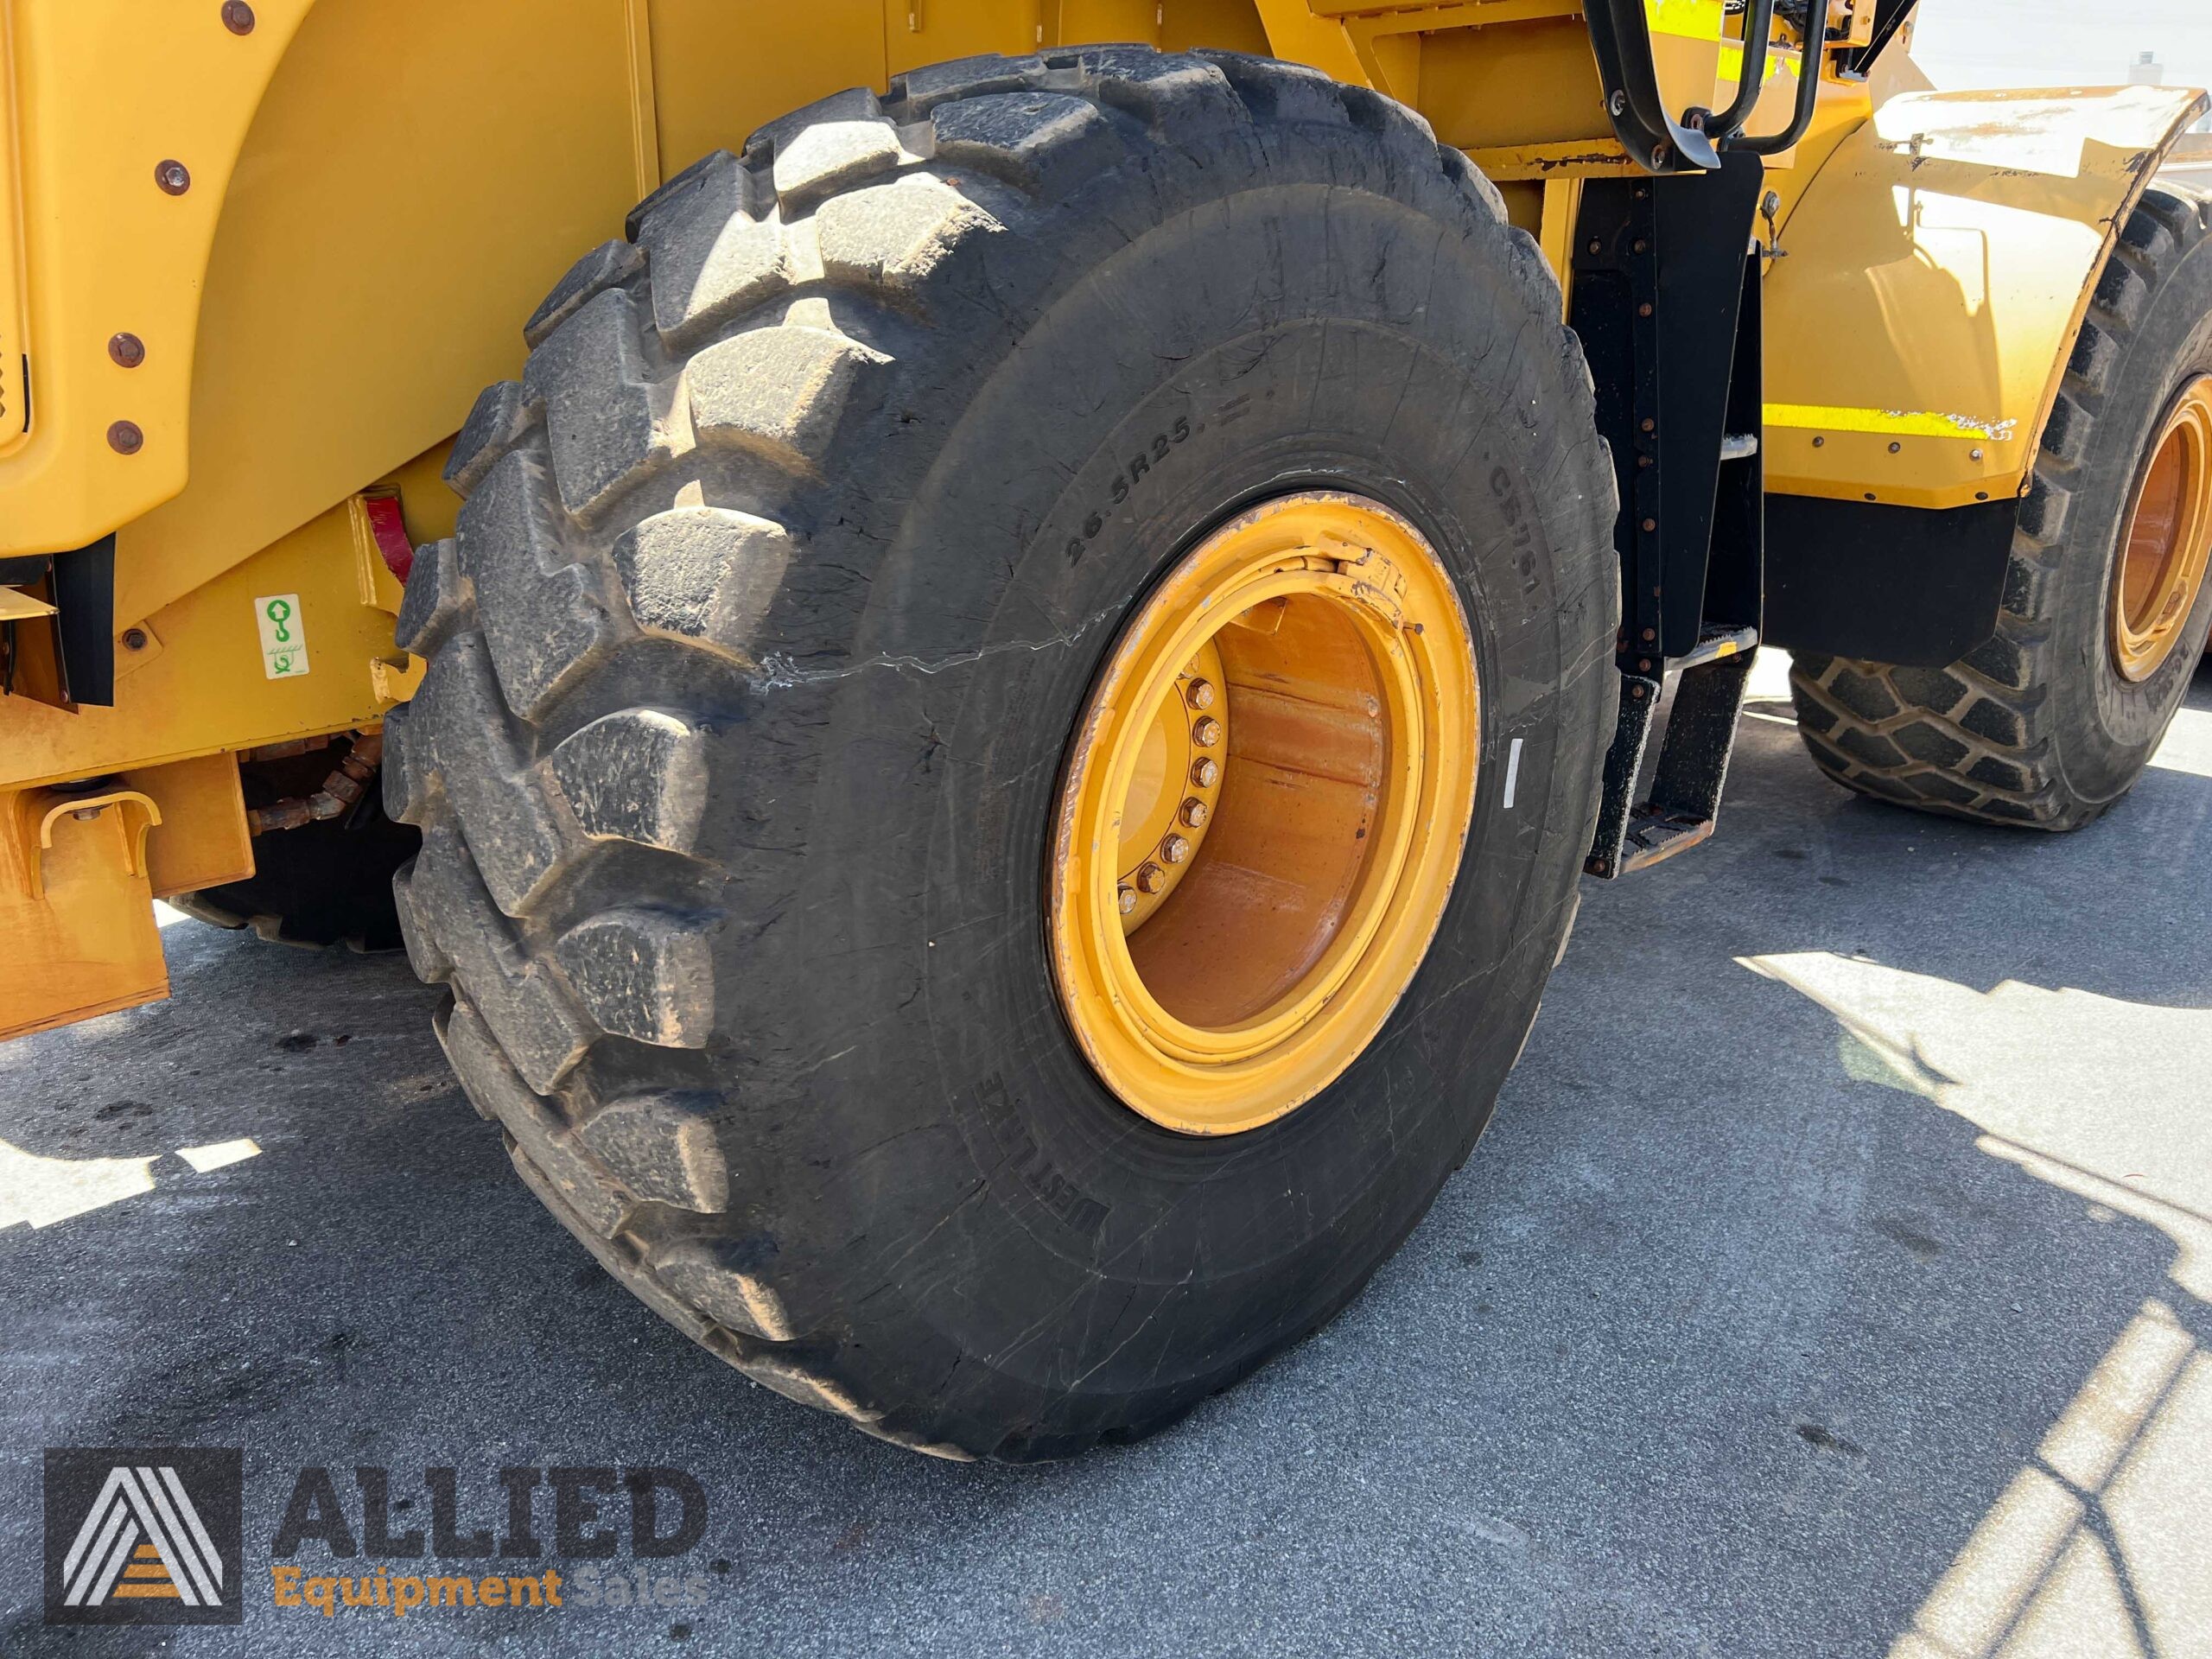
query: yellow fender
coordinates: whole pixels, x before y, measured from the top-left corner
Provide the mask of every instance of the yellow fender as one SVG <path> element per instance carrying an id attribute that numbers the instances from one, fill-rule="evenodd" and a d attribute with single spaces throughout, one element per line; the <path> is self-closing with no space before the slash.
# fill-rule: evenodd
<path id="1" fill-rule="evenodd" d="M 0 329 L 8 354 L 31 361 L 30 386 L 16 388 L 0 436 L 0 493 L 9 503 L 0 554 L 62 550 L 84 544 L 180 492 L 187 477 L 186 423 L 204 271 L 238 154 L 263 93 L 313 0 L 263 0 L 245 35 L 226 26 L 219 6 L 145 8 L 121 0 L 17 0 L 0 6 L 0 60 L 13 122 L 0 121 Z M 118 334 L 137 340 L 143 356 L 128 365 L 109 348 Z"/>
<path id="2" fill-rule="evenodd" d="M 618 0 L 538 0 L 529 9 L 415 0 L 257 0 L 246 33 L 229 28 L 219 5 L 146 8 L 131 0 L 8 0 L 17 79 L 22 245 L 35 414 L 30 433 L 0 455 L 0 553 L 65 550 L 117 528 L 118 622 L 148 617 L 438 442 L 457 426 L 478 386 L 512 372 L 522 355 L 517 323 L 576 252 L 620 229 L 623 210 L 658 178 L 658 156 L 643 155 L 631 10 Z M 143 358 L 126 367 L 109 349 L 118 331 L 140 341 Z M 180 194 L 159 182 L 156 165 L 173 159 L 186 169 Z M 136 429 L 133 448 L 111 442 L 118 420 Z"/>
<path id="3" fill-rule="evenodd" d="M 1766 485 L 1770 493 L 1937 509 L 2016 497 L 2025 490 L 2039 442 L 2106 257 L 2150 179 L 2179 134 L 2209 106 L 2195 89 L 2133 87 L 2099 92 L 1916 92 L 1891 99 L 1838 148 L 1780 228 L 1779 253 L 1766 276 Z"/>

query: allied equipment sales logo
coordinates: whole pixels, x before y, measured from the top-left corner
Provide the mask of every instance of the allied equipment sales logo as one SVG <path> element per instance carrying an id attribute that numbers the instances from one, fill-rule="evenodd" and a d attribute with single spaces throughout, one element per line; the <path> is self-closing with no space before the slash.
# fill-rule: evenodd
<path id="1" fill-rule="evenodd" d="M 696 1476 L 667 1465 L 499 1467 L 495 1481 L 470 1483 L 451 1465 L 401 1472 L 374 1465 L 298 1468 L 264 1567 L 243 1554 L 243 1452 L 234 1448 L 48 1448 L 45 1456 L 45 1618 L 49 1624 L 241 1624 L 251 1576 L 257 1618 L 450 1617 L 475 1609 L 512 1611 L 600 1610 L 677 1619 L 671 1630 L 690 1633 L 684 1615 L 708 1604 L 714 1580 L 688 1564 L 709 1529 L 708 1492 Z M 716 1560 L 711 1571 L 728 1574 L 732 1563 Z"/>
<path id="2" fill-rule="evenodd" d="M 44 1461 L 45 1619 L 50 1624 L 238 1624 L 244 1618 L 241 1563 L 243 1457 L 239 1449 L 144 1447 L 141 1448 L 48 1448 Z"/>

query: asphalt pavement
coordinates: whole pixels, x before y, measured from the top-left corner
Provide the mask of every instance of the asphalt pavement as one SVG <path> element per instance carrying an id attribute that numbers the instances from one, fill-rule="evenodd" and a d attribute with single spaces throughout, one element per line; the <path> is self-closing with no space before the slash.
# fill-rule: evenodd
<path id="1" fill-rule="evenodd" d="M 767 1655 L 1758 1655 L 2212 1654 L 2212 673 L 2202 674 L 2158 766 L 2107 818 L 2066 839 L 1980 830 L 1854 800 L 1814 772 L 1764 663 L 1715 842 L 1648 874 L 1586 889 L 1577 934 L 1488 1135 L 1400 1255 L 1340 1321 L 1172 1431 L 1137 1447 L 1028 1470 L 950 1465 L 899 1452 L 748 1384 L 615 1287 L 524 1189 L 453 1082 L 428 1026 L 435 999 L 397 959 L 289 951 L 181 920 L 166 929 L 174 1000 L 0 1047 L 0 1653 L 361 1654 L 749 1652 Z M 56 1628 L 41 1622 L 43 1447 L 241 1447 L 243 1624 L 156 1630 Z M 333 1553 L 326 1507 L 301 1498 L 308 1535 L 276 1554 L 303 1468 L 327 1468 L 349 1542 L 370 1528 L 361 1477 L 385 1485 L 390 1531 L 433 1524 L 430 1469 L 456 1469 L 458 1529 L 504 1522 L 501 1467 L 537 1470 L 533 1524 L 553 1543 L 552 1467 L 688 1471 L 706 1497 L 698 1541 L 674 1557 L 639 1557 L 626 1497 L 597 1495 L 622 1549 L 586 1606 L 578 1560 L 384 1560 L 391 1585 L 413 1573 L 563 1573 L 562 1607 L 314 1606 L 308 1585 L 371 1567 Z"/>

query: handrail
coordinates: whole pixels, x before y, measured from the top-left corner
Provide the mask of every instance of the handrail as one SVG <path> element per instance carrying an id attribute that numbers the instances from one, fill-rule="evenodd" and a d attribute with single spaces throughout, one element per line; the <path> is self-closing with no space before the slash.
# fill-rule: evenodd
<path id="1" fill-rule="evenodd" d="M 1816 23 L 1807 31 L 1799 67 L 1799 82 L 1792 122 L 1783 130 L 1772 135 L 1751 136 L 1739 133 L 1721 141 L 1720 149 L 1764 156 L 1775 155 L 1793 148 L 1802 141 L 1809 130 L 1815 113 L 1826 51 L 1825 28 Z"/>
<path id="2" fill-rule="evenodd" d="M 1745 20 L 1738 91 L 1729 106 L 1717 115 L 1707 113 L 1705 128 L 1719 144 L 1740 133 L 1755 111 L 1764 92 L 1771 53 L 1772 30 L 1776 0 L 1753 0 Z"/>
<path id="3" fill-rule="evenodd" d="M 1656 174 L 1717 169 L 1719 156 L 1707 134 L 1679 122 L 1669 114 L 1660 85 L 1643 0 L 1585 0 L 1585 13 L 1607 98 L 1607 111 L 1617 137 L 1637 164 Z"/>

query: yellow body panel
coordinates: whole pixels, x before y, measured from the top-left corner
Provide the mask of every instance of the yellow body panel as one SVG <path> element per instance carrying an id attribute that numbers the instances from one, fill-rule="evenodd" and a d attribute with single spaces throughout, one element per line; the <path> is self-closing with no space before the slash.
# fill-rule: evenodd
<path id="1" fill-rule="evenodd" d="M 1041 43 L 1042 8 L 1038 0 L 882 0 L 882 23 L 888 69 L 891 73 L 970 55 L 1032 49 Z"/>
<path id="2" fill-rule="evenodd" d="M 202 277 L 247 126 L 309 0 L 262 0 L 253 32 L 242 37 L 224 28 L 218 6 L 147 6 L 132 0 L 9 0 L 25 297 L 31 371 L 32 429 L 0 461 L 0 554 L 80 547 L 177 493 L 188 475 L 186 439 Z M 108 357 L 108 339 L 126 329 L 145 342 L 144 363 L 124 370 Z M 137 425 L 145 442 L 126 456 L 109 446 L 107 429 L 120 419 Z M 155 175 L 162 162 L 181 162 L 190 179 L 181 195 L 163 191 Z"/>
<path id="3" fill-rule="evenodd" d="M 749 133 L 765 119 L 852 86 L 887 82 L 883 0 L 811 0 L 804 7 L 726 3 L 721 0 L 652 0 L 650 12 L 656 105 L 664 170 L 671 173 L 718 148 L 740 150 Z"/>
<path id="4" fill-rule="evenodd" d="M 191 411 L 192 485 L 175 500 L 130 524 L 118 540 L 118 621 L 149 613 L 453 433 L 482 385 L 517 373 L 524 354 L 518 324 L 577 254 L 613 234 L 637 195 L 625 14 L 618 0 L 534 0 L 527 29 L 502 7 L 437 0 L 321 0 L 270 85 L 250 133 L 208 265 Z"/>
<path id="5" fill-rule="evenodd" d="M 29 349 L 24 330 L 22 249 L 15 103 L 9 98 L 0 104 L 0 456 L 17 448 L 27 439 L 30 412 L 25 395 L 22 371 Z M 6 23 L 11 0 L 0 0 L 0 92 L 14 84 L 11 32 Z"/>
<path id="6" fill-rule="evenodd" d="M 1942 509 L 2005 498 L 2023 489 L 2105 254 L 2170 143 L 2206 105 L 2194 90 L 2145 87 L 2074 93 L 1916 93 L 1892 99 L 1844 142 L 1786 218 L 1782 250 L 1766 280 L 1768 489 L 1779 493 Z"/>
<path id="7" fill-rule="evenodd" d="M 255 867 L 237 762 L 233 756 L 218 753 L 152 767 L 134 768 L 118 775 L 120 787 L 144 794 L 157 804 L 162 817 L 146 843 L 146 873 L 153 897 L 164 898 L 248 878 Z"/>

